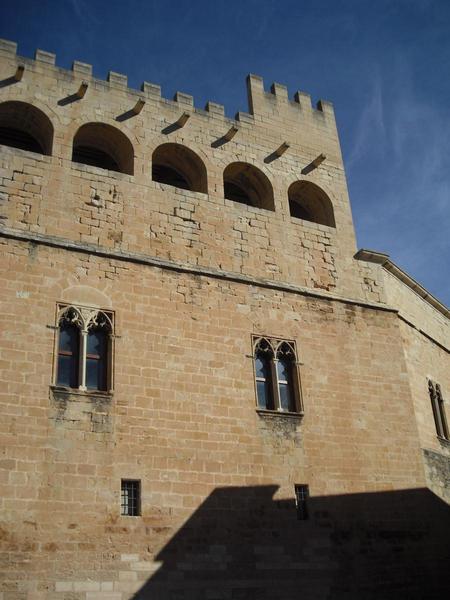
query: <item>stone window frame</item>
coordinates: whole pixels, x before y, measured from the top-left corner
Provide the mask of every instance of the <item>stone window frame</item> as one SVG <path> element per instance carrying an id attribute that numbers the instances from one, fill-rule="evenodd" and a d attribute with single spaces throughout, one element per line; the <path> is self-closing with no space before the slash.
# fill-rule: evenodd
<path id="1" fill-rule="evenodd" d="M 437 437 L 441 440 L 445 440 L 446 442 L 450 442 L 450 435 L 446 415 L 444 401 L 440 384 L 428 379 L 428 391 L 431 402 Z"/>
<path id="2" fill-rule="evenodd" d="M 295 340 L 271 336 L 261 335 L 252 335 L 252 355 L 254 384 L 255 388 L 256 411 L 261 414 L 280 415 L 303 417 L 304 413 L 304 409 L 299 368 L 302 364 L 298 359 L 297 347 Z M 261 344 L 266 344 L 268 354 L 272 354 L 269 358 L 269 370 L 266 380 L 273 402 L 273 408 L 261 407 L 258 397 L 258 382 L 263 380 L 257 375 L 256 368 L 256 364 L 257 355 L 261 348 Z M 288 348 L 291 353 L 290 366 L 290 382 L 280 380 L 278 365 L 280 353 L 283 347 Z M 280 386 L 289 385 L 292 396 L 292 401 L 293 407 L 289 410 L 283 409 L 281 401 Z"/>
<path id="3" fill-rule="evenodd" d="M 103 309 L 96 307 L 91 307 L 75 303 L 58 302 L 56 308 L 54 346 L 54 356 L 53 365 L 52 388 L 56 389 L 79 393 L 112 395 L 114 391 L 114 365 L 115 317 L 114 312 L 109 309 Z M 87 360 L 87 344 L 89 329 L 93 326 L 97 326 L 103 322 L 107 328 L 106 367 L 106 389 L 88 388 L 86 384 Z M 63 320 L 67 320 L 79 329 L 77 381 L 78 386 L 72 387 L 58 383 L 58 368 L 60 333 Z"/>

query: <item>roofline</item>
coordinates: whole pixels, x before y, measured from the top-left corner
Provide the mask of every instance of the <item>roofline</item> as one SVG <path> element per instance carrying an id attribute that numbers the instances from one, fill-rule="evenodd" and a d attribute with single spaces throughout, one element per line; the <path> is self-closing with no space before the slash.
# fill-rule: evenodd
<path id="1" fill-rule="evenodd" d="M 450 320 L 450 309 L 431 294 L 426 289 L 391 260 L 388 254 L 383 253 L 366 249 L 360 249 L 354 256 L 355 259 L 375 263 L 381 266 L 420 296 L 420 297 Z"/>

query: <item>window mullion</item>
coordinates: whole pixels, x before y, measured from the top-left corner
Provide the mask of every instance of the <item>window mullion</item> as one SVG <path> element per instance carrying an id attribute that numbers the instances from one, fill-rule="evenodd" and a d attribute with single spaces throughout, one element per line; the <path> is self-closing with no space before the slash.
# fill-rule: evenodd
<path id="1" fill-rule="evenodd" d="M 87 391 L 86 382 L 86 365 L 87 345 L 87 341 L 88 331 L 84 328 L 81 332 L 80 357 L 79 368 L 79 389 L 83 391 Z"/>
<path id="2" fill-rule="evenodd" d="M 439 401 L 436 395 L 435 394 L 433 401 L 435 408 L 435 412 L 437 424 L 437 432 L 440 437 L 444 437 L 444 430 L 442 420 L 442 413 L 441 413 Z"/>
<path id="3" fill-rule="evenodd" d="M 113 348 L 114 340 L 113 332 L 109 332 L 107 339 L 107 345 L 106 366 L 105 364 L 106 372 L 106 385 L 107 391 L 113 392 L 113 380 L 114 380 L 113 376 L 114 362 L 113 364 L 114 356 Z"/>
<path id="4" fill-rule="evenodd" d="M 274 357 L 270 362 L 271 368 L 271 380 L 273 393 L 274 405 L 274 410 L 281 411 L 281 404 L 279 391 L 278 372 L 278 359 Z"/>
<path id="5" fill-rule="evenodd" d="M 297 363 L 293 363 L 291 371 L 291 376 L 293 384 L 294 402 L 295 406 L 295 410 L 299 412 L 303 412 L 303 402 L 300 377 L 299 368 Z"/>

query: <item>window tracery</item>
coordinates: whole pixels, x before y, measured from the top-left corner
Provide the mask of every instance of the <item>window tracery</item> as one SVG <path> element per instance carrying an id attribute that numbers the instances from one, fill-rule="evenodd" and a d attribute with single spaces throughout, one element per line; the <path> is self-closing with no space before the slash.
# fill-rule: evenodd
<path id="1" fill-rule="evenodd" d="M 113 313 L 97 309 L 70 305 L 59 305 L 57 321 L 58 325 L 55 385 L 86 391 L 90 390 L 107 392 L 112 390 L 112 368 L 113 322 Z"/>
<path id="2" fill-rule="evenodd" d="M 264 410 L 295 413 L 303 413 L 296 348 L 294 342 L 268 337 L 253 337 L 253 350 L 256 396 L 258 409 Z"/>

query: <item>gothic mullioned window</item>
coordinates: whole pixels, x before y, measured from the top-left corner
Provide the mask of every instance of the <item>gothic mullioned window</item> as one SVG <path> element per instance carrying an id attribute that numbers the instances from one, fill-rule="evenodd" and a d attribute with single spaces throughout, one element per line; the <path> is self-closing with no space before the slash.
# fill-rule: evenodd
<path id="1" fill-rule="evenodd" d="M 58 325 L 55 385 L 85 391 L 111 391 L 112 385 L 113 313 L 92 308 L 69 305 L 58 305 Z"/>
<path id="2" fill-rule="evenodd" d="M 295 342 L 268 337 L 253 337 L 253 351 L 257 408 L 263 410 L 303 414 L 303 410 L 298 369 L 298 363 Z"/>
<path id="3" fill-rule="evenodd" d="M 428 387 L 433 413 L 437 436 L 450 442 L 450 437 L 446 417 L 443 397 L 440 385 L 428 379 Z"/>

